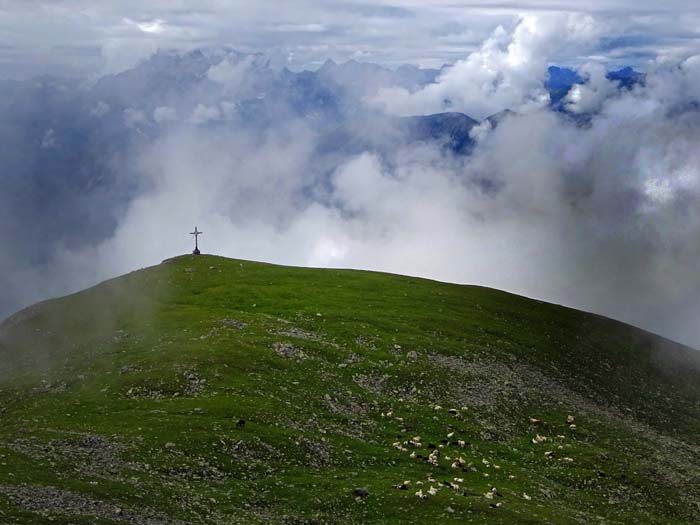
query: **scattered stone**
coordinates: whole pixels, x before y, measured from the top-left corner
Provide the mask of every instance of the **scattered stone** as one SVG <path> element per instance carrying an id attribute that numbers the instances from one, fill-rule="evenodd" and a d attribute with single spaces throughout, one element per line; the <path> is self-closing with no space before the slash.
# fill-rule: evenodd
<path id="1" fill-rule="evenodd" d="M 296 444 L 304 450 L 306 458 L 306 464 L 311 467 L 316 468 L 322 468 L 331 463 L 331 454 L 328 445 L 321 442 L 317 442 L 303 436 L 297 439 Z"/>
<path id="2" fill-rule="evenodd" d="M 220 323 L 229 328 L 241 330 L 247 327 L 247 323 L 231 318 L 225 318 L 220 321 Z"/>
<path id="3" fill-rule="evenodd" d="M 141 371 L 142 370 L 138 367 L 134 365 L 125 365 L 121 367 L 120 366 L 118 373 L 121 375 L 137 372 Z"/>
<path id="4" fill-rule="evenodd" d="M 184 379 L 186 380 L 186 384 L 184 389 L 183 394 L 187 396 L 195 396 L 201 393 L 205 388 L 206 383 L 206 379 L 201 378 L 193 371 L 185 371 L 183 374 Z"/>
<path id="5" fill-rule="evenodd" d="M 376 350 L 376 346 L 375 343 L 376 339 L 368 336 L 360 335 L 355 338 L 355 345 L 366 348 L 370 350 Z"/>
<path id="6" fill-rule="evenodd" d="M 308 356 L 300 349 L 289 343 L 283 342 L 277 342 L 273 344 L 273 350 L 280 356 L 284 358 L 291 359 L 297 359 L 299 360 L 304 359 Z"/>
<path id="7" fill-rule="evenodd" d="M 543 487 L 539 489 L 543 496 L 547 499 L 553 499 L 557 497 L 556 493 L 550 489 L 545 487 Z"/>
<path id="8" fill-rule="evenodd" d="M 67 384 L 61 381 L 57 382 L 50 382 L 42 379 L 39 386 L 33 388 L 34 392 L 53 394 L 66 392 L 67 388 Z"/>
<path id="9" fill-rule="evenodd" d="M 328 346 L 336 348 L 340 347 L 336 343 L 329 341 L 320 334 L 304 330 L 300 328 L 291 326 L 293 327 L 287 327 L 283 330 L 271 332 L 276 335 L 286 337 L 317 342 Z"/>
<path id="10" fill-rule="evenodd" d="M 389 375 L 374 375 L 356 374 L 352 376 L 353 382 L 369 392 L 376 394 L 382 394 L 388 391 L 388 383 Z M 394 414 L 390 412 L 385 415 L 390 417 Z"/>
<path id="11" fill-rule="evenodd" d="M 222 454 L 230 455 L 238 460 L 243 460 L 250 462 L 264 461 L 265 463 L 272 464 L 281 460 L 282 454 L 273 446 L 256 436 L 244 439 L 221 438 L 217 444 L 217 451 Z"/>

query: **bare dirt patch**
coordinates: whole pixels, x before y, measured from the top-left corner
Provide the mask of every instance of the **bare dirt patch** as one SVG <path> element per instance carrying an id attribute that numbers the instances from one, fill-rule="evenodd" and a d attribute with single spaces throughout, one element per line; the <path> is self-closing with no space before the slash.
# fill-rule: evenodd
<path id="1" fill-rule="evenodd" d="M 287 337 L 300 340 L 316 342 L 325 346 L 329 346 L 335 348 L 339 348 L 339 345 L 330 340 L 320 333 L 308 331 L 294 326 L 286 326 L 281 329 L 272 330 L 271 333 L 278 336 Z"/>
<path id="2" fill-rule="evenodd" d="M 48 515 L 73 515 L 88 516 L 136 525 L 156 525 L 177 524 L 182 523 L 148 509 L 135 509 L 116 503 L 99 500 L 77 493 L 46 486 L 19 485 L 21 486 L 0 485 L 0 493 L 6 496 L 16 505 L 26 511 Z"/>

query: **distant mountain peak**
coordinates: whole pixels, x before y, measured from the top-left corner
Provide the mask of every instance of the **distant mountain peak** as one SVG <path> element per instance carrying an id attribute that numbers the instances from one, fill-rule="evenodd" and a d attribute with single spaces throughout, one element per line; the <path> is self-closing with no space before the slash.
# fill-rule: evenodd
<path id="1" fill-rule="evenodd" d="M 328 58 L 318 70 L 318 73 L 321 73 L 335 70 L 338 68 L 338 64 L 332 59 Z"/>

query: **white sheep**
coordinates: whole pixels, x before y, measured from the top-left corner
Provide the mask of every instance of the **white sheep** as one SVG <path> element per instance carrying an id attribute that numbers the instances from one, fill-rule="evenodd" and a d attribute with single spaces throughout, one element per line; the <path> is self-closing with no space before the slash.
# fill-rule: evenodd
<path id="1" fill-rule="evenodd" d="M 434 449 L 428 457 L 428 462 L 433 465 L 438 467 L 438 457 L 440 453 L 438 449 Z"/>

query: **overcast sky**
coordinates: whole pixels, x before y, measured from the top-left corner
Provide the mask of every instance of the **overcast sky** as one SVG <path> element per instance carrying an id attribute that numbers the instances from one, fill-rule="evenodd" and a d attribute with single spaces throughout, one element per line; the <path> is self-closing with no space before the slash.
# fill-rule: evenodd
<path id="1" fill-rule="evenodd" d="M 0 0 L 0 73 L 2 77 L 21 78 L 44 73 L 96 76 L 130 67 L 159 48 L 186 48 L 226 45 L 242 50 L 266 52 L 293 69 L 315 68 L 328 58 L 343 61 L 351 58 L 394 66 L 407 63 L 433 67 L 460 59 L 478 47 L 498 25 L 512 25 L 518 15 L 551 11 L 589 12 L 606 31 L 596 47 L 583 56 L 563 55 L 554 58 L 561 64 L 577 64 L 597 60 L 614 66 L 627 64 L 644 68 L 653 60 L 682 59 L 699 48 L 700 6 L 696 0 L 602 0 L 587 2 L 576 0 L 473 1 L 457 0 L 333 0 L 197 0 L 116 0 L 105 2 L 90 0 Z"/>

